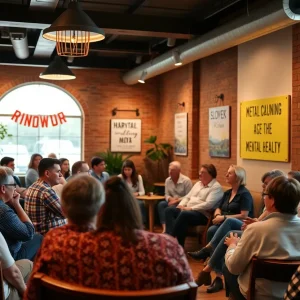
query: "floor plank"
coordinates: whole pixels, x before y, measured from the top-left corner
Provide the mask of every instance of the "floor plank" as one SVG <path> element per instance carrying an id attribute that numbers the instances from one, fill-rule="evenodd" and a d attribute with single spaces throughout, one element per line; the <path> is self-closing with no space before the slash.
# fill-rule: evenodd
<path id="1" fill-rule="evenodd" d="M 198 288 L 197 299 L 198 300 L 212 300 L 210 299 L 219 300 L 223 300 L 227 299 L 225 295 L 225 290 L 223 290 L 217 293 L 210 294 L 206 292 L 207 287 L 203 286 L 202 286 Z M 187 237 L 185 243 L 185 251 L 194 251 L 198 250 L 202 247 L 199 243 L 197 237 Z M 194 278 L 196 278 L 198 274 L 203 268 L 203 263 L 200 263 L 195 261 L 191 259 L 188 259 L 191 268 L 193 273 Z M 155 227 L 155 232 L 160 233 L 162 229 L 158 226 Z M 215 275 L 212 273 L 213 279 Z"/>

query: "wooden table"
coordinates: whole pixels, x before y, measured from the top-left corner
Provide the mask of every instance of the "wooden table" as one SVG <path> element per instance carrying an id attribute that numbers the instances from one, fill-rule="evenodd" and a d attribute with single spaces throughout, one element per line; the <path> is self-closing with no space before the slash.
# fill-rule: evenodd
<path id="1" fill-rule="evenodd" d="M 136 198 L 140 200 L 143 200 L 147 202 L 149 206 L 149 228 L 150 232 L 153 232 L 154 226 L 154 204 L 159 200 L 164 200 L 165 198 L 164 196 L 154 195 L 150 196 L 144 195 L 146 196 L 137 196 Z"/>

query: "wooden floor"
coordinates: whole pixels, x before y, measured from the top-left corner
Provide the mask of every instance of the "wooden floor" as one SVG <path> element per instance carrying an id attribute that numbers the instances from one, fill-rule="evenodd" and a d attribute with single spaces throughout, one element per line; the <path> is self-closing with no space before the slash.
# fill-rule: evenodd
<path id="1" fill-rule="evenodd" d="M 223 290 L 217 293 L 210 294 L 206 292 L 207 287 L 203 286 L 202 286 L 198 288 L 198 291 L 197 300 L 212 300 L 210 299 L 219 300 L 224 300 L 228 298 L 225 295 L 225 290 Z M 198 250 L 202 246 L 198 244 L 198 239 L 195 237 L 187 237 L 186 241 L 185 242 L 185 251 L 193 251 Z M 194 278 L 196 278 L 198 274 L 203 268 L 203 263 L 200 263 L 195 261 L 191 259 L 188 259 L 191 268 L 193 273 Z M 161 232 L 161 228 L 157 227 L 155 227 L 155 232 Z M 215 275 L 212 272 L 212 274 L 213 279 Z"/>

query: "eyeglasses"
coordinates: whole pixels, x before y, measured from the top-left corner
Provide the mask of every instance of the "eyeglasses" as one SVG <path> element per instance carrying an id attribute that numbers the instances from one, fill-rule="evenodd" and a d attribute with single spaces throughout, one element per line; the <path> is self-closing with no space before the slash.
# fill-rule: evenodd
<path id="1" fill-rule="evenodd" d="M 104 163 L 100 163 L 101 166 L 106 166 L 104 167 L 108 166 Z"/>
<path id="2" fill-rule="evenodd" d="M 17 187 L 17 184 L 13 183 L 15 184 L 2 184 L 5 186 L 11 186 L 15 188 Z"/>

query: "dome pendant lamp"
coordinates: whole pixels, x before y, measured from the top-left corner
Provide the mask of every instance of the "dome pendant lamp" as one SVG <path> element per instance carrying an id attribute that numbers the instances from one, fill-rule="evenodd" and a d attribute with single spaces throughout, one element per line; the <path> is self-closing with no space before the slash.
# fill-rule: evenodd
<path id="1" fill-rule="evenodd" d="M 53 80 L 71 80 L 76 78 L 76 77 L 73 73 L 62 60 L 59 56 L 56 56 L 52 62 L 49 65 L 44 72 L 41 73 L 39 77 L 42 79 Z"/>
<path id="2" fill-rule="evenodd" d="M 68 4 L 68 9 L 61 14 L 54 22 L 51 26 L 43 30 L 43 38 L 56 42 L 56 48 L 58 56 L 65 56 L 80 57 L 87 56 L 89 51 L 89 43 L 103 40 L 105 36 L 104 30 L 98 27 L 84 11 L 80 7 L 80 3 L 73 1 Z"/>

